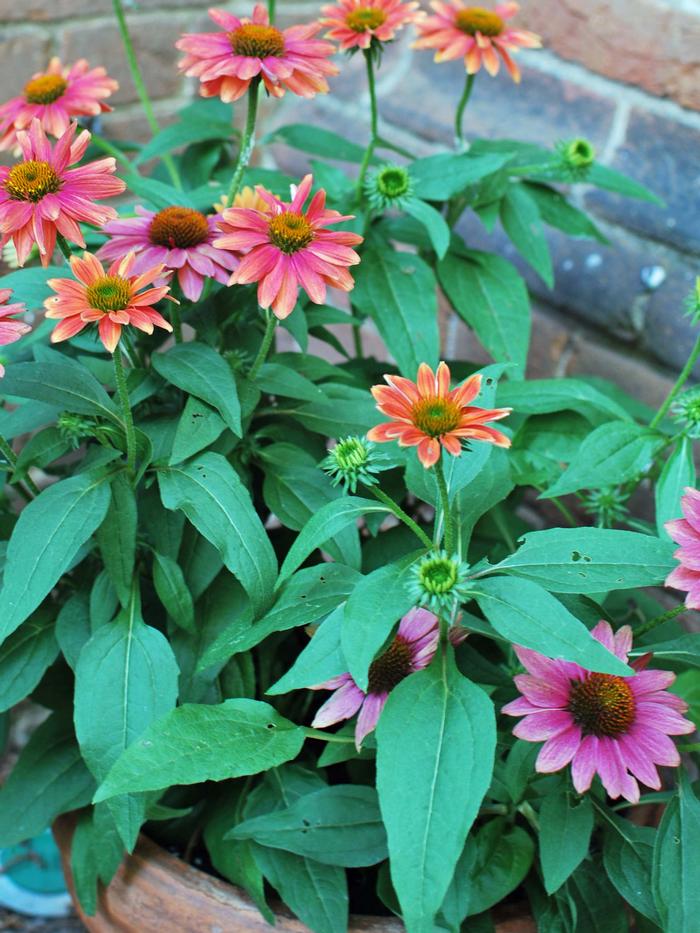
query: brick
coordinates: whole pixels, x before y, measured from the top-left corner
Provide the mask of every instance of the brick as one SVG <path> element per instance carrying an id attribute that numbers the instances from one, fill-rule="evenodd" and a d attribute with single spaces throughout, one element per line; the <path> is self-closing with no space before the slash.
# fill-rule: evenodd
<path id="1" fill-rule="evenodd" d="M 16 21 L 44 23 L 82 16 L 93 16 L 105 14 L 111 12 L 112 6 L 111 0 L 25 0 L 21 3 L 17 3 L 12 0 L 0 0 L 0 22 L 12 22 Z"/>
<path id="2" fill-rule="evenodd" d="M 636 85 L 656 95 L 673 98 L 684 106 L 700 110 L 700 59 L 697 53 L 700 42 L 700 11 L 680 8 L 676 0 L 590 0 L 584 5 L 578 0 L 531 0 L 521 12 L 520 22 L 543 36 L 545 45 L 563 57 L 580 62 L 588 68 L 613 79 Z"/>
<path id="3" fill-rule="evenodd" d="M 588 204 L 610 219 L 640 233 L 644 236 L 674 245 L 686 251 L 700 251 L 700 176 L 698 172 L 698 153 L 700 149 L 700 130 L 639 109 L 634 109 L 631 114 L 625 139 L 615 158 L 612 166 L 644 184 L 665 201 L 665 207 L 597 191 L 590 194 L 587 199 Z"/>
<path id="4" fill-rule="evenodd" d="M 190 21 L 182 16 L 144 15 L 129 18 L 129 26 L 142 73 L 150 95 L 154 99 L 176 96 L 184 87 L 183 79 L 176 68 L 179 54 L 174 47 L 174 43 Z M 108 21 L 67 26 L 62 32 L 60 38 L 60 55 L 67 60 L 84 57 L 93 62 L 100 62 L 120 84 L 120 90 L 110 99 L 112 104 L 128 103 L 137 100 L 136 90 L 131 79 L 116 23 Z"/>
<path id="5" fill-rule="evenodd" d="M 3 100 L 19 93 L 33 73 L 45 67 L 50 54 L 50 35 L 44 29 L 33 29 L 0 36 L 0 47 L 2 51 L 0 58 L 0 84 Z"/>

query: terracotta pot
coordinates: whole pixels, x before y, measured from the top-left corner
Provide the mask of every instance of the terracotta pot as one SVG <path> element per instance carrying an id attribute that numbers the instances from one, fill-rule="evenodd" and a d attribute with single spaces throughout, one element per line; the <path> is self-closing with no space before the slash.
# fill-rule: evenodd
<path id="1" fill-rule="evenodd" d="M 274 905 L 277 921 L 274 928 L 268 925 L 246 894 L 234 886 L 192 867 L 142 835 L 133 854 L 125 859 L 108 888 L 101 888 L 96 916 L 88 917 L 82 911 L 75 896 L 70 865 L 70 848 L 76 820 L 72 813 L 55 820 L 53 831 L 62 856 L 64 873 L 78 915 L 90 933 L 308 933 L 308 929 L 281 905 Z M 402 933 L 404 927 L 397 919 L 389 917 L 351 916 L 348 931 L 352 933 Z M 530 918 L 514 917 L 496 924 L 497 933 L 535 933 L 536 927 Z"/>

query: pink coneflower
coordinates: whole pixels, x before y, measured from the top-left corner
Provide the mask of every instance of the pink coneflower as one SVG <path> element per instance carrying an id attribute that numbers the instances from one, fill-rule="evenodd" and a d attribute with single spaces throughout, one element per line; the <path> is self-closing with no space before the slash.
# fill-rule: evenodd
<path id="1" fill-rule="evenodd" d="M 470 377 L 461 385 L 450 392 L 451 373 L 447 365 L 441 361 L 435 374 L 427 364 L 420 364 L 416 383 L 402 376 L 384 375 L 387 386 L 378 385 L 371 388 L 379 410 L 393 420 L 370 429 L 367 435 L 369 440 L 377 442 L 398 441 L 400 446 L 417 446 L 417 455 L 425 468 L 433 467 L 440 457 L 441 446 L 453 456 L 461 455 L 463 441 L 471 439 L 489 442 L 501 447 L 509 447 L 511 442 L 507 436 L 485 423 L 506 418 L 512 412 L 511 408 L 489 409 L 468 406 L 481 391 L 482 377 L 478 374 Z"/>
<path id="2" fill-rule="evenodd" d="M 669 736 L 691 733 L 696 727 L 680 714 L 688 710 L 685 701 L 665 690 L 676 679 L 673 673 L 658 670 L 644 671 L 651 655 L 644 656 L 630 665 L 638 672 L 635 676 L 625 677 L 591 672 L 572 662 L 550 659 L 532 650 L 516 647 L 516 654 L 529 673 L 515 677 L 515 682 L 523 696 L 504 707 L 504 714 L 526 717 L 514 727 L 514 734 L 525 741 L 545 741 L 536 761 L 536 771 L 544 773 L 559 771 L 571 762 L 573 785 L 580 794 L 588 790 L 596 771 L 609 795 L 614 798 L 621 796 L 634 804 L 640 799 L 637 779 L 649 787 L 659 790 L 661 783 L 655 765 L 676 766 L 680 763 L 679 754 Z M 615 633 L 607 622 L 601 620 L 592 631 L 592 635 L 625 663 L 632 645 L 632 630 L 625 625 Z"/>
<path id="3" fill-rule="evenodd" d="M 508 22 L 519 10 L 519 4 L 510 2 L 497 4 L 493 11 L 479 6 L 466 5 L 460 0 L 435 0 L 430 4 L 436 13 L 418 24 L 420 38 L 413 44 L 416 49 L 436 49 L 435 62 L 441 62 L 463 57 L 468 74 L 475 74 L 484 66 L 489 74 L 496 75 L 500 68 L 499 54 L 514 81 L 520 82 L 520 70 L 509 54 L 519 48 L 540 48 L 541 39 L 532 32 L 510 28 Z"/>
<path id="4" fill-rule="evenodd" d="M 367 734 L 374 729 L 391 690 L 407 676 L 428 666 L 435 655 L 439 641 L 439 619 L 426 609 L 413 608 L 400 622 L 396 636 L 387 650 L 372 662 L 369 671 L 367 692 L 359 688 L 349 673 L 342 674 L 312 688 L 317 690 L 328 689 L 335 691 L 318 711 L 312 723 L 314 728 L 323 728 L 350 718 L 360 709 L 355 731 L 355 739 L 358 750 Z"/>
<path id="5" fill-rule="evenodd" d="M 681 546 L 673 555 L 681 563 L 667 577 L 665 585 L 687 592 L 685 604 L 688 609 L 700 610 L 700 491 L 690 487 L 685 487 L 685 494 L 681 499 L 681 505 L 684 518 L 665 523 L 665 529 L 673 540 Z"/>
<path id="6" fill-rule="evenodd" d="M 23 321 L 14 319 L 15 315 L 25 313 L 27 309 L 24 303 L 7 303 L 12 294 L 12 289 L 0 289 L 0 346 L 8 345 L 15 342 L 31 330 L 31 325 Z M 0 363 L 0 377 L 4 376 L 5 371 L 4 366 Z"/>
<path id="7" fill-rule="evenodd" d="M 45 132 L 55 137 L 60 137 L 68 130 L 71 120 L 79 116 L 95 116 L 112 109 L 103 101 L 119 88 L 118 82 L 109 77 L 103 67 L 90 68 L 86 59 L 80 59 L 70 66 L 63 66 L 59 58 L 53 57 L 45 71 L 36 73 L 24 87 L 23 94 L 8 101 L 0 107 L 0 150 L 17 146 L 16 131 L 26 129 L 35 118 L 39 120 Z"/>
<path id="8" fill-rule="evenodd" d="M 128 219 L 120 218 L 105 225 L 103 231 L 111 237 L 97 252 L 97 258 L 108 260 L 119 259 L 132 250 L 137 256 L 133 272 L 138 273 L 161 263 L 166 269 L 175 271 L 184 296 L 191 301 L 197 301 L 201 296 L 206 276 L 225 284 L 240 260 L 232 253 L 215 247 L 213 243 L 218 234 L 216 223 L 219 217 L 215 215 L 209 216 L 188 207 L 172 206 L 155 213 L 136 206 L 137 217 Z"/>
<path id="9" fill-rule="evenodd" d="M 305 290 L 312 302 L 321 304 L 325 302 L 327 285 L 348 292 L 354 287 L 354 281 L 348 270 L 349 266 L 359 263 L 359 255 L 351 248 L 364 240 L 360 235 L 344 231 L 331 231 L 325 227 L 353 218 L 325 208 L 326 193 L 322 190 L 317 192 L 306 210 L 304 206 L 312 186 L 312 175 L 307 175 L 293 193 L 292 203 L 285 203 L 260 187 L 256 189 L 267 205 L 267 211 L 231 207 L 224 211 L 219 227 L 224 235 L 214 241 L 215 246 L 236 252 L 249 250 L 230 279 L 230 284 L 247 284 L 258 281 L 258 302 L 262 308 L 271 307 L 277 318 L 284 319 L 293 311 L 299 286 Z"/>
<path id="10" fill-rule="evenodd" d="M 49 279 L 48 284 L 57 294 L 45 299 L 46 318 L 61 320 L 51 334 L 51 342 L 55 343 L 75 336 L 91 323 L 97 323 L 100 338 L 108 352 L 113 353 L 120 339 L 122 326 L 130 325 L 151 335 L 155 326 L 172 332 L 172 327 L 152 306 L 168 295 L 169 289 L 167 285 L 141 290 L 166 274 L 163 264 L 157 265 L 140 274 L 134 274 L 135 255 L 131 253 L 111 265 L 107 271 L 94 255 L 85 252 L 82 258 L 73 255 L 70 263 L 75 279 Z"/>
<path id="11" fill-rule="evenodd" d="M 347 50 L 353 48 L 368 49 L 373 41 L 388 42 L 394 39 L 397 31 L 410 23 L 416 23 L 426 15 L 418 10 L 419 2 L 402 2 L 402 0 L 338 0 L 337 5 L 329 5 L 322 7 L 323 17 L 320 21 L 324 26 L 331 26 L 325 37 L 339 42 L 341 50 Z"/>
<path id="12" fill-rule="evenodd" d="M 199 77 L 202 97 L 220 96 L 226 102 L 235 101 L 245 94 L 253 79 L 260 76 L 268 93 L 275 97 L 282 97 L 286 89 L 306 99 L 328 91 L 327 76 L 338 74 L 338 68 L 328 59 L 336 51 L 332 44 L 314 38 L 321 28 L 321 23 L 295 26 L 282 30 L 270 25 L 266 8 L 259 3 L 254 9 L 252 18 L 239 18 L 225 10 L 209 9 L 210 16 L 224 32 L 185 34 L 175 45 L 187 54 L 178 67 L 188 76 Z"/>
<path id="13" fill-rule="evenodd" d="M 33 242 L 38 245 L 43 266 L 48 265 L 54 252 L 57 232 L 83 248 L 85 244 L 78 222 L 84 222 L 99 226 L 118 216 L 114 208 L 96 205 L 93 201 L 121 194 L 127 185 L 120 179 L 113 176 L 117 166 L 113 157 L 104 158 L 79 167 L 69 168 L 83 157 L 90 139 L 90 132 L 84 131 L 74 140 L 77 125 L 73 123 L 52 148 L 39 121 L 34 119 L 28 132 L 19 131 L 17 136 L 24 160 L 10 167 L 0 165 L 0 248 L 12 238 L 16 251 L 19 265 L 23 265 L 29 255 Z"/>

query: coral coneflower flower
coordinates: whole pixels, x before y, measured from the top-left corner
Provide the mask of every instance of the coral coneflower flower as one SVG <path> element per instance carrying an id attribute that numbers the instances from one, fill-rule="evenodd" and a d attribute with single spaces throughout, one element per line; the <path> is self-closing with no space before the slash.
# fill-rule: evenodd
<path id="1" fill-rule="evenodd" d="M 107 271 L 94 255 L 85 252 L 82 257 L 73 256 L 70 263 L 75 279 L 49 279 L 48 284 L 57 294 L 45 299 L 46 318 L 61 320 L 51 333 L 51 342 L 55 343 L 75 336 L 91 323 L 97 323 L 99 336 L 106 349 L 112 354 L 121 338 L 121 327 L 131 325 L 151 335 L 155 326 L 172 332 L 172 327 L 152 306 L 168 295 L 169 286 L 164 285 L 140 291 L 166 274 L 162 263 L 139 274 L 134 274 L 135 255 L 131 253 L 111 265 Z"/>
<path id="2" fill-rule="evenodd" d="M 25 86 L 22 95 L 11 99 L 0 107 L 0 149 L 14 148 L 17 144 L 16 131 L 26 129 L 34 118 L 38 118 L 46 133 L 59 138 L 68 130 L 71 120 L 79 116 L 95 116 L 112 109 L 103 101 L 119 88 L 118 82 L 107 76 L 105 69 L 101 67 L 90 69 L 87 60 L 81 59 L 70 66 L 63 66 L 59 58 L 53 57 L 45 71 L 36 73 Z"/>
<path id="3" fill-rule="evenodd" d="M 347 50 L 353 48 L 368 49 L 373 41 L 388 42 L 394 39 L 397 31 L 408 24 L 417 22 L 426 15 L 418 10 L 419 2 L 402 2 L 402 0 L 341 0 L 335 5 L 322 6 L 323 17 L 320 21 L 323 25 L 331 27 L 325 37 L 339 42 L 341 50 Z"/>
<path id="4" fill-rule="evenodd" d="M 480 393 L 482 377 L 477 374 L 470 377 L 461 385 L 450 392 L 450 369 L 441 361 L 435 374 L 427 364 L 420 364 L 416 383 L 402 376 L 384 375 L 388 386 L 374 386 L 371 391 L 377 402 L 377 408 L 393 420 L 370 429 L 367 436 L 371 441 L 384 442 L 395 440 L 402 446 L 417 446 L 417 455 L 425 468 L 432 467 L 439 460 L 441 446 L 455 457 L 461 454 L 463 440 L 470 439 L 485 441 L 503 447 L 510 447 L 510 439 L 499 431 L 488 426 L 487 422 L 503 419 L 511 413 L 511 408 L 485 409 L 468 405 Z"/>
<path id="5" fill-rule="evenodd" d="M 179 67 L 186 75 L 200 78 L 202 97 L 220 96 L 226 102 L 235 101 L 245 94 L 253 79 L 260 76 L 268 93 L 275 97 L 281 97 L 287 89 L 300 96 L 309 98 L 328 91 L 327 76 L 338 74 L 338 68 L 328 59 L 336 51 L 332 44 L 314 38 L 323 26 L 319 23 L 295 26 L 282 30 L 270 25 L 266 8 L 259 3 L 254 9 L 252 18 L 240 18 L 223 10 L 213 9 L 209 11 L 210 18 L 222 28 L 223 32 L 186 34 L 176 43 L 176 47 L 186 53 Z"/>
<path id="6" fill-rule="evenodd" d="M 137 217 L 126 219 L 120 218 L 105 225 L 103 231 L 111 237 L 97 252 L 97 258 L 109 260 L 119 259 L 132 250 L 136 255 L 134 272 L 139 273 L 160 263 L 168 270 L 176 271 L 179 284 L 185 297 L 191 301 L 197 301 L 201 296 L 206 276 L 225 284 L 238 264 L 239 259 L 230 252 L 214 247 L 213 242 L 218 234 L 216 226 L 217 216 L 207 216 L 194 209 L 173 205 L 156 213 L 136 206 Z"/>
<path id="7" fill-rule="evenodd" d="M 0 247 L 12 239 L 20 266 L 24 264 L 35 241 L 40 250 L 42 265 L 47 266 L 54 252 L 57 232 L 83 248 L 85 244 L 78 223 L 83 222 L 99 226 L 118 216 L 113 208 L 94 204 L 95 200 L 119 195 L 125 190 L 126 184 L 114 175 L 116 164 L 113 157 L 101 159 L 76 168 L 69 168 L 82 159 L 90 139 L 90 132 L 84 131 L 74 140 L 77 125 L 73 123 L 52 148 L 39 121 L 34 119 L 28 132 L 19 131 L 17 137 L 24 159 L 10 167 L 0 165 Z"/>
<path id="8" fill-rule="evenodd" d="M 307 175 L 293 193 L 292 203 L 285 203 L 259 186 L 256 190 L 266 203 L 266 211 L 231 207 L 224 211 L 219 226 L 223 234 L 213 244 L 236 252 L 249 250 L 230 279 L 230 284 L 247 284 L 258 281 L 258 302 L 262 308 L 271 307 L 277 318 L 284 319 L 293 311 L 299 286 L 305 290 L 312 302 L 320 304 L 325 302 L 327 285 L 348 292 L 354 287 L 354 281 L 348 270 L 349 266 L 359 263 L 360 258 L 352 248 L 362 242 L 362 236 L 350 232 L 329 230 L 325 227 L 353 218 L 325 208 L 326 193 L 322 189 L 316 193 L 305 211 L 304 206 L 312 187 L 312 175 Z"/>
<path id="9" fill-rule="evenodd" d="M 31 330 L 31 325 L 25 322 L 14 319 L 15 315 L 27 312 L 26 306 L 22 303 L 7 304 L 12 293 L 12 289 L 0 289 L 0 346 L 8 345 L 15 342 Z M 0 365 L 0 378 L 5 374 L 4 366 Z"/>
<path id="10" fill-rule="evenodd" d="M 366 736 L 374 729 L 391 690 L 407 676 L 428 666 L 435 655 L 439 641 L 439 620 L 433 613 L 421 608 L 414 608 L 401 620 L 396 636 L 387 650 L 372 662 L 369 671 L 367 692 L 361 690 L 348 672 L 311 688 L 316 690 L 327 689 L 335 691 L 318 711 L 312 723 L 315 728 L 326 727 L 350 718 L 360 709 L 355 731 L 355 739 L 358 749 Z"/>
<path id="11" fill-rule="evenodd" d="M 522 696 L 503 708 L 504 714 L 526 717 L 514 727 L 514 734 L 524 740 L 544 743 L 536 761 L 536 771 L 544 773 L 559 771 L 571 762 L 573 785 L 580 794 L 589 789 L 594 775 L 598 773 L 607 792 L 613 799 L 621 796 L 635 804 L 639 799 L 638 780 L 648 787 L 658 789 L 662 786 L 655 765 L 678 766 L 681 758 L 669 736 L 692 733 L 696 726 L 681 715 L 688 707 L 684 701 L 665 689 L 674 682 L 675 674 L 659 670 L 643 670 L 651 657 L 647 655 L 631 663 L 637 675 L 625 677 L 591 672 L 572 662 L 549 659 L 532 650 L 516 647 L 517 656 L 529 673 L 514 677 Z M 592 635 L 625 663 L 632 645 L 632 630 L 625 625 L 615 633 L 607 622 L 600 621 L 592 631 Z"/>
<path id="12" fill-rule="evenodd" d="M 497 4 L 493 11 L 483 7 L 467 5 L 461 0 L 433 0 L 431 6 L 437 13 L 418 23 L 420 37 L 414 44 L 415 48 L 436 49 L 435 61 L 440 62 L 464 57 L 466 69 L 469 74 L 476 74 L 483 65 L 489 74 L 496 75 L 500 68 L 499 54 L 514 82 L 520 82 L 520 70 L 509 54 L 519 48 L 540 48 L 541 39 L 532 32 L 510 28 L 508 21 L 519 11 L 519 5 L 512 2 Z"/>
<path id="13" fill-rule="evenodd" d="M 685 606 L 690 609 L 700 610 L 700 491 L 690 487 L 685 487 L 685 494 L 681 499 L 681 506 L 684 518 L 667 522 L 664 527 L 672 539 L 681 546 L 673 555 L 680 563 L 666 579 L 665 585 L 686 592 Z"/>

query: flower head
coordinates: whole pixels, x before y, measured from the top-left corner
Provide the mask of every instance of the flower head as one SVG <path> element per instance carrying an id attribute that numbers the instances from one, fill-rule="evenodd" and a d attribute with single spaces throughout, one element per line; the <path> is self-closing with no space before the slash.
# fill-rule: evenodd
<path id="1" fill-rule="evenodd" d="M 413 193 L 413 182 L 407 169 L 401 166 L 388 163 L 368 173 L 364 186 L 365 193 L 371 206 L 381 211 L 391 208 L 401 209 L 405 202 L 409 200 Z"/>
<path id="2" fill-rule="evenodd" d="M 131 325 L 151 335 L 155 326 L 171 332 L 173 327 L 152 306 L 168 295 L 169 286 L 165 285 L 141 290 L 164 276 L 164 265 L 157 265 L 139 274 L 134 273 L 135 255 L 131 253 L 111 265 L 107 271 L 94 255 L 85 252 L 82 258 L 73 255 L 70 264 L 75 279 L 49 279 L 48 284 L 57 294 L 47 298 L 44 303 L 47 318 L 59 320 L 51 335 L 51 342 L 58 342 L 74 336 L 91 323 L 97 323 L 100 338 L 108 352 L 113 353 L 120 339 L 122 326 Z"/>
<path id="3" fill-rule="evenodd" d="M 685 494 L 681 499 L 683 518 L 666 522 L 665 529 L 673 540 L 680 546 L 674 555 L 680 564 L 666 578 L 665 585 L 687 592 L 685 603 L 686 608 L 700 610 L 700 491 L 691 487 L 685 487 Z"/>
<path id="4" fill-rule="evenodd" d="M 137 254 L 133 272 L 138 273 L 160 263 L 168 270 L 177 272 L 178 281 L 185 297 L 196 302 L 201 296 L 206 276 L 225 284 L 238 264 L 238 258 L 231 252 L 217 248 L 213 244 L 218 234 L 216 223 L 220 219 L 218 215 L 208 216 L 189 207 L 173 206 L 156 212 L 136 207 L 137 217 L 112 221 L 104 226 L 103 231 L 111 237 L 97 252 L 98 259 L 118 260 L 131 251 Z"/>
<path id="5" fill-rule="evenodd" d="M 650 788 L 659 789 L 661 784 L 655 765 L 677 766 L 680 762 L 679 754 L 669 736 L 693 732 L 696 726 L 680 715 L 688 709 L 685 702 L 665 689 L 676 679 L 673 673 L 658 670 L 644 671 L 648 656 L 632 662 L 637 675 L 626 677 L 591 672 L 574 663 L 549 659 L 532 650 L 516 647 L 516 653 L 528 673 L 514 677 L 522 696 L 503 708 L 505 714 L 525 717 L 513 729 L 514 734 L 524 740 L 544 743 L 536 762 L 536 771 L 544 773 L 559 771 L 571 762 L 573 785 L 580 794 L 588 790 L 596 771 L 611 798 L 622 796 L 634 804 L 640 799 L 637 779 Z M 625 663 L 632 644 L 632 630 L 625 625 L 615 633 L 607 622 L 600 621 L 591 634 Z"/>
<path id="6" fill-rule="evenodd" d="M 45 71 L 36 73 L 25 86 L 22 94 L 8 101 L 0 107 L 0 150 L 17 147 L 17 131 L 26 129 L 35 118 L 39 120 L 45 133 L 59 138 L 68 130 L 71 120 L 81 116 L 95 116 L 112 109 L 103 101 L 120 87 L 117 82 L 108 76 L 104 68 L 98 67 L 91 69 L 86 59 L 81 59 L 70 66 L 63 66 L 59 58 L 53 57 Z"/>
<path id="7" fill-rule="evenodd" d="M 286 89 L 306 99 L 328 91 L 327 76 L 338 74 L 338 68 L 328 59 L 336 51 L 332 44 L 314 38 L 321 28 L 321 23 L 295 26 L 282 30 L 270 25 L 267 10 L 262 4 L 256 4 L 251 18 L 240 18 L 223 10 L 211 9 L 208 14 L 223 32 L 186 34 L 176 43 L 176 47 L 186 53 L 179 67 L 186 75 L 200 78 L 202 97 L 220 96 L 226 102 L 235 101 L 245 94 L 253 79 L 260 76 L 268 93 L 275 97 L 282 97 Z"/>
<path id="8" fill-rule="evenodd" d="M 436 612 L 453 607 L 456 601 L 462 603 L 469 597 L 469 566 L 443 551 L 426 555 L 414 565 L 410 584 L 411 592 L 417 603 Z"/>
<path id="9" fill-rule="evenodd" d="M 215 247 L 236 251 L 248 251 L 230 279 L 230 284 L 247 284 L 258 281 L 258 302 L 263 309 L 270 307 L 279 319 L 285 318 L 294 310 L 299 285 L 305 290 L 312 302 L 320 305 L 325 301 L 327 285 L 349 292 L 355 284 L 347 268 L 360 262 L 358 254 L 351 248 L 362 242 L 362 237 L 352 232 L 327 230 L 328 225 L 351 219 L 325 207 L 326 194 L 322 189 L 314 195 L 307 209 L 303 208 L 312 188 L 313 176 L 307 175 L 296 189 L 292 188 L 293 200 L 289 203 L 283 202 L 259 186 L 256 190 L 266 203 L 266 211 L 233 207 L 224 211 L 218 226 L 222 233 L 214 242 Z"/>
<path id="10" fill-rule="evenodd" d="M 494 77 L 500 69 L 499 54 L 514 82 L 520 82 L 520 70 L 509 54 L 519 48 L 540 48 L 541 39 L 533 33 L 512 28 L 507 22 L 519 11 L 519 4 L 512 2 L 498 3 L 493 10 L 478 6 L 465 5 L 463 0 L 435 0 L 430 4 L 436 13 L 417 25 L 421 37 L 413 44 L 416 48 L 436 50 L 435 61 L 440 62 L 463 57 L 468 74 L 476 74 L 483 67 Z"/>
<path id="11" fill-rule="evenodd" d="M 455 457 L 461 454 L 463 441 L 470 439 L 485 441 L 503 447 L 510 447 L 510 440 L 503 433 L 486 424 L 491 421 L 501 420 L 511 413 L 511 408 L 485 409 L 468 405 L 480 393 L 482 377 L 478 374 L 472 376 L 454 390 L 450 391 L 450 369 L 441 361 L 435 374 L 426 363 L 420 365 L 416 383 L 402 376 L 384 375 L 388 386 L 373 386 L 372 391 L 378 409 L 393 420 L 370 429 L 367 436 L 370 440 L 381 442 L 396 440 L 400 446 L 416 446 L 419 459 L 425 468 L 432 467 L 438 461 L 442 447 Z"/>
<path id="12" fill-rule="evenodd" d="M 614 487 L 609 487 L 604 489 L 591 491 L 584 499 L 583 508 L 589 514 L 595 517 L 598 527 L 611 528 L 615 523 L 624 519 L 628 511 L 625 504 L 628 498 L 622 491 Z"/>
<path id="13" fill-rule="evenodd" d="M 340 440 L 330 451 L 328 455 L 320 464 L 322 469 L 332 477 L 332 485 L 336 486 L 342 483 L 345 489 L 355 493 L 357 488 L 357 484 L 372 485 L 377 483 L 376 473 L 382 469 L 382 465 L 378 461 L 381 457 L 377 455 L 376 446 L 365 438 L 350 436 Z"/>
<path id="14" fill-rule="evenodd" d="M 592 143 L 583 138 L 576 138 L 558 143 L 557 148 L 559 157 L 560 167 L 567 178 L 572 181 L 583 181 L 588 175 L 596 159 L 596 150 Z"/>
<path id="15" fill-rule="evenodd" d="M 12 289 L 0 289 L 0 346 L 8 345 L 15 342 L 31 330 L 31 324 L 15 319 L 14 315 L 25 313 L 27 309 L 23 303 L 17 303 L 7 304 L 12 294 Z M 0 365 L 0 378 L 5 374 L 4 366 Z"/>
<path id="16" fill-rule="evenodd" d="M 19 264 L 24 265 L 34 242 L 38 245 L 43 265 L 48 265 L 55 248 L 57 232 L 83 248 L 85 243 L 78 224 L 82 222 L 100 226 L 117 216 L 114 208 L 96 205 L 95 201 L 121 194 L 127 185 L 114 175 L 116 164 L 114 158 L 104 158 L 79 167 L 70 168 L 82 159 L 90 139 L 90 132 L 84 131 L 75 139 L 77 125 L 72 123 L 52 148 L 39 121 L 34 119 L 28 132 L 19 131 L 17 137 L 24 159 L 9 167 L 0 165 L 0 246 L 13 239 Z"/>
<path id="17" fill-rule="evenodd" d="M 311 726 L 322 728 L 350 718 L 359 710 L 355 733 L 356 746 L 360 747 L 364 739 L 375 727 L 388 696 L 392 689 L 407 676 L 428 666 L 435 655 L 439 641 L 439 625 L 437 617 L 433 613 L 421 608 L 413 608 L 400 622 L 396 636 L 386 650 L 372 662 L 369 671 L 367 692 L 361 690 L 349 673 L 342 674 L 312 688 L 335 690 L 333 694 L 318 711 Z"/>
<path id="18" fill-rule="evenodd" d="M 418 10 L 419 2 L 402 2 L 402 0 L 340 0 L 336 3 L 322 7 L 321 24 L 331 27 L 325 37 L 339 42 L 341 50 L 369 49 L 373 43 L 385 43 L 394 39 L 397 31 L 408 24 L 420 21 L 426 15 Z"/>
<path id="19" fill-rule="evenodd" d="M 683 426 L 686 435 L 691 438 L 696 439 L 700 437 L 700 387 L 695 387 L 681 394 L 674 402 L 671 408 L 671 412 L 676 422 Z"/>

